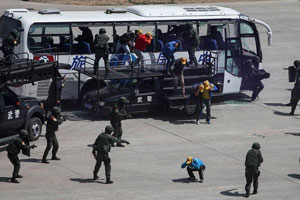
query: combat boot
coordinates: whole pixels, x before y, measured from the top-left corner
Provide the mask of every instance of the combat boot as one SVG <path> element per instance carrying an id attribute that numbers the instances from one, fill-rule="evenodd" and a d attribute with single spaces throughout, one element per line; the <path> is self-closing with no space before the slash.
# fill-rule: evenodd
<path id="1" fill-rule="evenodd" d="M 55 156 L 54 156 L 50 159 L 53 160 L 61 160 L 61 159 Z"/>
<path id="2" fill-rule="evenodd" d="M 42 159 L 42 163 L 49 164 L 49 161 L 46 159 Z"/>
<path id="3" fill-rule="evenodd" d="M 22 178 L 24 177 L 18 174 L 15 178 Z"/>
<path id="4" fill-rule="evenodd" d="M 93 180 L 95 180 L 99 179 L 99 175 L 98 177 L 96 173 L 95 175 L 94 173 Z"/>
<path id="5" fill-rule="evenodd" d="M 12 183 L 19 183 L 19 181 L 15 178 L 17 177 L 13 177 L 11 180 Z"/>
<path id="6" fill-rule="evenodd" d="M 258 193 L 257 190 L 258 189 L 254 189 L 252 194 L 254 195 Z"/>
<path id="7" fill-rule="evenodd" d="M 248 198 L 250 196 L 250 192 L 248 191 L 246 191 L 246 193 L 245 197 Z"/>
<path id="8" fill-rule="evenodd" d="M 112 184 L 114 182 L 109 178 L 106 179 L 106 184 Z"/>

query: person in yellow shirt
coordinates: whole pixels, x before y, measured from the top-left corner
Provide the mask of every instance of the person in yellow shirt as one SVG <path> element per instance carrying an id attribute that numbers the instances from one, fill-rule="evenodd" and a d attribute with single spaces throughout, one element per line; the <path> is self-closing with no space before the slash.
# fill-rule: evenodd
<path id="1" fill-rule="evenodd" d="M 210 123 L 210 110 L 212 91 L 214 91 L 218 89 L 211 83 L 207 80 L 206 81 L 198 83 L 193 84 L 192 87 L 192 92 L 190 96 L 187 100 L 186 104 L 190 104 L 188 103 L 192 100 L 194 100 L 197 106 L 198 112 L 196 122 L 196 124 L 200 125 L 200 121 L 199 121 L 201 117 L 203 109 L 203 104 L 205 104 L 206 108 L 206 120 L 209 125 Z"/>

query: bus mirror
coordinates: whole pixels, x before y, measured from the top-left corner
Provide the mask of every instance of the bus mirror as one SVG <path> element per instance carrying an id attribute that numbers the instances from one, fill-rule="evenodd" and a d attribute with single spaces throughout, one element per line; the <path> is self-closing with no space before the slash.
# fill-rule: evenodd
<path id="1" fill-rule="evenodd" d="M 268 46 L 271 46 L 272 44 L 272 32 L 268 32 Z"/>

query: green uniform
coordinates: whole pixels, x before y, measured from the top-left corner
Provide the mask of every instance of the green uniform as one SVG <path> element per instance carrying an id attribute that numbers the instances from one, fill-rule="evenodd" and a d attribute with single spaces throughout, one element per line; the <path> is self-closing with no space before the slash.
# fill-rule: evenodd
<path id="1" fill-rule="evenodd" d="M 63 123 L 63 119 L 60 116 L 60 114 L 56 115 L 52 114 L 53 115 L 50 115 L 47 121 L 46 132 L 47 145 L 43 155 L 43 157 L 42 161 L 46 161 L 48 153 L 52 147 L 53 145 L 52 154 L 52 159 L 57 159 L 56 154 L 58 150 L 59 146 L 56 136 L 55 132 L 58 130 L 59 125 Z"/>
<path id="2" fill-rule="evenodd" d="M 253 193 L 255 194 L 257 193 L 258 185 L 258 178 L 260 175 L 259 167 L 263 161 L 263 158 L 260 150 L 260 146 L 258 143 L 254 143 L 252 147 L 253 148 L 249 150 L 246 156 L 245 164 L 246 168 L 245 170 L 246 184 L 245 188 L 246 192 L 246 196 L 247 194 L 249 197 L 251 185 L 251 184 L 253 180 L 253 185 L 254 189 Z"/>
<path id="3" fill-rule="evenodd" d="M 295 110 L 300 99 L 300 66 L 298 67 L 296 67 L 296 81 L 294 85 L 294 87 L 292 91 L 291 102 L 291 106 L 292 106 L 290 114 L 293 115 L 294 115 Z"/>
<path id="4" fill-rule="evenodd" d="M 112 126 L 114 129 L 114 136 L 118 138 L 119 139 L 121 139 L 122 135 L 122 126 L 121 122 L 123 119 L 127 119 L 129 115 L 127 113 L 125 105 L 121 105 L 120 103 L 115 103 L 113 106 L 112 110 L 110 114 L 110 122 Z"/>
<path id="5" fill-rule="evenodd" d="M 109 153 L 111 148 L 111 144 L 112 142 L 127 143 L 127 144 L 130 143 L 125 140 L 119 139 L 113 136 L 112 136 L 108 133 L 103 132 L 98 136 L 93 145 L 93 154 L 96 160 L 96 164 L 94 170 L 94 179 L 96 179 L 98 172 L 101 166 L 102 162 L 104 162 L 105 168 L 106 179 L 109 180 L 110 180 L 111 167 L 110 163 L 111 161 L 109 157 Z"/>
<path id="6" fill-rule="evenodd" d="M 186 46 L 188 51 L 190 62 L 190 64 L 194 63 L 195 66 L 198 66 L 198 64 L 197 60 L 195 56 L 195 52 L 197 51 L 199 44 L 199 36 L 196 29 L 192 27 L 192 24 L 187 24 L 186 26 L 186 30 L 182 33 L 182 37 L 185 45 L 183 46 Z"/>
<path id="7" fill-rule="evenodd" d="M 18 178 L 20 175 L 19 176 L 20 164 L 20 159 L 19 161 L 18 154 L 20 153 L 20 149 L 24 155 L 30 156 L 30 149 L 35 147 L 27 145 L 25 141 L 23 139 L 19 138 L 17 138 L 7 146 L 6 150 L 8 153 L 7 155 L 12 164 L 13 164 L 14 168 L 12 176 L 12 179 Z"/>
<path id="8" fill-rule="evenodd" d="M 109 49 L 108 45 L 109 37 L 104 33 L 100 33 L 95 39 L 94 43 L 95 45 L 95 57 L 94 68 L 94 72 L 96 72 L 99 66 L 99 61 L 102 57 L 104 59 L 105 69 L 108 70 L 108 61 Z"/>

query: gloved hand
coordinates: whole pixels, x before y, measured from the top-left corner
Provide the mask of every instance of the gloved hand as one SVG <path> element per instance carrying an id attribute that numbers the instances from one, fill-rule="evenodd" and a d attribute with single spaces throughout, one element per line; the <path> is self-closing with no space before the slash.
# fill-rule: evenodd
<path id="1" fill-rule="evenodd" d="M 33 149 L 38 147 L 34 144 L 30 146 L 32 150 Z"/>
<path id="2" fill-rule="evenodd" d="M 127 140 L 126 144 L 129 145 L 130 144 Z"/>

